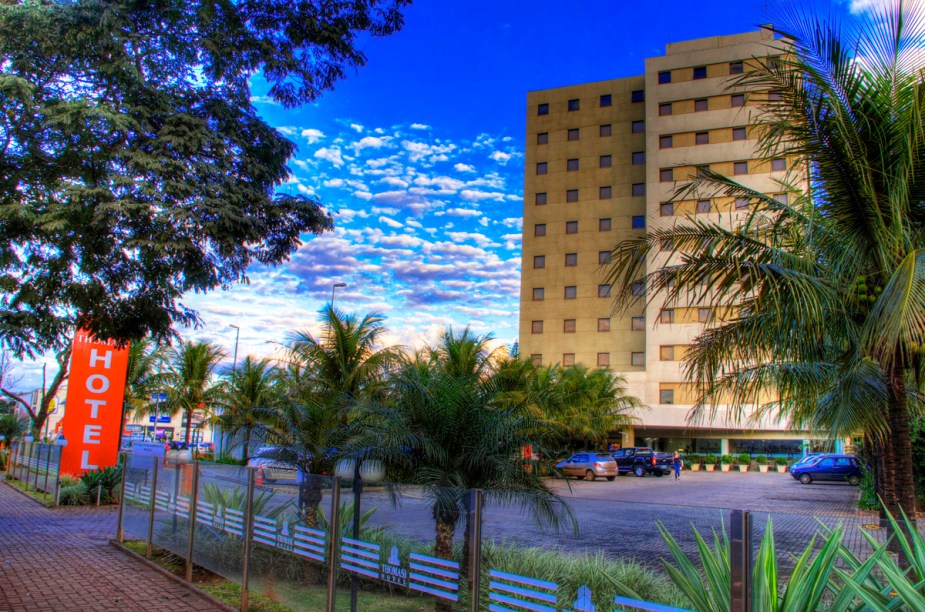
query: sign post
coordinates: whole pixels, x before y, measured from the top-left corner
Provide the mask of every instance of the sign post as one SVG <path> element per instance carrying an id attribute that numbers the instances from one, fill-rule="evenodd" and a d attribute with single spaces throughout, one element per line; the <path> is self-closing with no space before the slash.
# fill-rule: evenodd
<path id="1" fill-rule="evenodd" d="M 61 472 L 71 474 L 77 474 L 117 464 L 122 432 L 121 424 L 128 355 L 128 347 L 116 348 L 112 341 L 104 342 L 98 341 L 86 330 L 81 329 L 76 332 L 72 352 L 67 401 L 67 413 L 63 423 L 63 433 L 69 444 L 63 448 L 61 460 Z"/>

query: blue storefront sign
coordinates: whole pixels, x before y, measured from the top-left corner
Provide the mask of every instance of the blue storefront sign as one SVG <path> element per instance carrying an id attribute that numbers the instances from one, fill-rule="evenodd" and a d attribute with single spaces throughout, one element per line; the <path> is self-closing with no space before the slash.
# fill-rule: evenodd
<path id="1" fill-rule="evenodd" d="M 168 415 L 158 415 L 157 418 L 157 423 L 170 423 L 172 418 Z M 155 423 L 155 416 L 151 415 L 153 416 L 149 416 L 149 423 Z"/>

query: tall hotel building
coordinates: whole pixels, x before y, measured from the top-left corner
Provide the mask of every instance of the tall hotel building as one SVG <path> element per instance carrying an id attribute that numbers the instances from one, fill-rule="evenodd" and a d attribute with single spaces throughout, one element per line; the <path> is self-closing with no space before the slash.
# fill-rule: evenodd
<path id="1" fill-rule="evenodd" d="M 626 378 L 629 391 L 648 407 L 638 413 L 639 425 L 614 437 L 614 444 L 651 445 L 660 450 L 685 449 L 696 452 L 797 453 L 808 434 L 791 430 L 786 422 L 730 423 L 720 408 L 713 419 L 690 425 L 687 418 L 694 396 L 683 377 L 681 360 L 690 341 L 700 333 L 711 314 L 709 308 L 664 307 L 663 299 L 642 300 L 627 311 L 616 310 L 602 265 L 609 261 L 609 252 L 618 242 L 693 215 L 723 224 L 735 223 L 749 202 L 722 197 L 687 201 L 671 201 L 679 181 L 687 180 L 695 167 L 703 165 L 766 193 L 776 193 L 789 161 L 758 158 L 754 128 L 756 103 L 727 88 L 730 77 L 750 69 L 750 64 L 771 54 L 771 33 L 762 31 L 668 44 L 665 56 L 646 59 L 644 75 L 538 91 L 528 93 L 519 354 L 540 364 L 607 366 Z M 665 254 L 654 253 L 648 265 L 664 265 Z"/>

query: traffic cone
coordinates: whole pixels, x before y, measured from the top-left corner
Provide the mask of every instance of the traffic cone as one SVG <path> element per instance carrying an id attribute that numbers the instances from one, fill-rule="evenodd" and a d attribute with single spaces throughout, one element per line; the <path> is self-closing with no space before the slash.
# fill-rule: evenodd
<path id="1" fill-rule="evenodd" d="M 255 477 L 255 485 L 262 486 L 264 485 L 264 470 L 263 466 L 258 466 Z"/>

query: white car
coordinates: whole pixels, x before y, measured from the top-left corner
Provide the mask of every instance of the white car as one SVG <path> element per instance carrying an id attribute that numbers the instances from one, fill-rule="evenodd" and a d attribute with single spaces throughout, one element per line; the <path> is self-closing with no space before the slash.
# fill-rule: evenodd
<path id="1" fill-rule="evenodd" d="M 296 464 L 297 458 L 296 452 L 291 449 L 284 447 L 269 446 L 259 448 L 253 456 L 248 460 L 248 466 L 259 469 L 257 479 L 269 484 L 277 483 L 294 484 L 298 482 L 298 468 Z"/>

